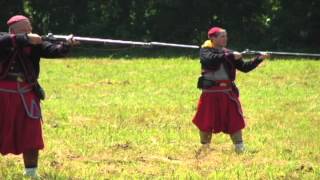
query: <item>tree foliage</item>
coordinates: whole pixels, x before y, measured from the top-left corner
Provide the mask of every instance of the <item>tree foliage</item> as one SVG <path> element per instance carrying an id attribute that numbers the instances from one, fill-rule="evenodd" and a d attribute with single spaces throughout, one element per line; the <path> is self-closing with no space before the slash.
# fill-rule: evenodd
<path id="1" fill-rule="evenodd" d="M 196 43 L 200 44 L 206 37 L 206 33 L 209 28 L 213 26 L 221 26 L 228 30 L 229 36 L 231 40 L 231 44 L 238 46 L 256 46 L 268 48 L 302 48 L 319 47 L 320 31 L 320 0 L 314 0 L 305 1 L 295 0 L 255 0 L 251 1 L 243 0 L 204 0 L 200 1 L 194 0 L 96 0 L 89 1 L 83 0 L 27 0 L 23 1 L 15 0 L 7 1 L 0 1 L 0 14 L 5 20 L 14 14 L 27 14 L 31 17 L 35 31 L 39 33 L 71 33 L 79 35 L 126 39 L 135 40 L 146 40 L 165 41 L 187 43 Z M 4 31 L 6 28 L 5 23 L 1 23 L 1 27 Z"/>

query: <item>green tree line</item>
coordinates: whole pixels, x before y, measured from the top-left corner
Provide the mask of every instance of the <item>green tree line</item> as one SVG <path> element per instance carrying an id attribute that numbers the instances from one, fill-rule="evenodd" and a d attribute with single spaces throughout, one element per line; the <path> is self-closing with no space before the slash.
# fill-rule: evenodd
<path id="1" fill-rule="evenodd" d="M 281 49 L 296 49 L 301 48 L 308 49 L 312 48 L 315 49 L 319 47 L 320 39 L 320 0 L 314 0 L 303 1 L 299 0 L 196 0 L 93 0 L 89 1 L 85 0 L 24 0 L 0 0 L 0 14 L 3 20 L 0 26 L 1 31 L 7 31 L 6 20 L 11 16 L 15 14 L 24 14 L 31 17 L 35 32 L 43 34 L 49 32 L 62 34 L 67 34 L 72 33 L 78 35 L 145 41 L 162 41 L 199 44 L 206 39 L 206 34 L 208 29 L 213 26 L 221 26 L 228 30 L 231 45 L 241 47 Z"/>

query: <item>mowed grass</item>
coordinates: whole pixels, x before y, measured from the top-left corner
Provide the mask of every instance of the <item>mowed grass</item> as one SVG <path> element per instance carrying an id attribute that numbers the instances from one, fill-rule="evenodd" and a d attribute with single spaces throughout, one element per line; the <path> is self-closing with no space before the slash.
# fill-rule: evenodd
<path id="1" fill-rule="evenodd" d="M 309 60 L 304 61 L 294 60 L 270 61 L 249 74 L 238 73 L 237 83 L 241 93 L 241 98 L 247 124 L 244 134 L 247 152 L 241 155 L 234 154 L 232 143 L 227 135 L 219 134 L 213 137 L 212 151 L 202 157 L 196 155 L 200 146 L 197 129 L 191 122 L 195 113 L 200 92 L 196 87 L 196 81 L 200 71 L 198 59 L 182 58 L 147 58 L 130 59 L 88 58 L 70 59 L 61 60 L 42 60 L 41 82 L 47 93 L 47 100 L 43 102 L 45 148 L 41 153 L 39 172 L 44 179 L 91 179 L 140 178 L 198 179 L 320 179 L 320 75 L 320 62 Z M 0 161 L 0 179 L 20 179 L 24 167 L 20 156 L 1 156 Z"/>

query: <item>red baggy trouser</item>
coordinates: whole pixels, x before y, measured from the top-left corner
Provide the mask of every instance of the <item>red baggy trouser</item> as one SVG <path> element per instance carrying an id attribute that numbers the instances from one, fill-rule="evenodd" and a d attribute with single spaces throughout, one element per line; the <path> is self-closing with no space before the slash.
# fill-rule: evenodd
<path id="1" fill-rule="evenodd" d="M 223 132 L 228 134 L 232 134 L 237 132 L 245 127 L 245 122 L 243 116 L 241 105 L 239 101 L 238 94 L 233 91 L 231 87 L 214 87 L 205 90 L 204 89 L 199 100 L 196 114 L 193 119 L 193 123 L 203 132 L 209 132 L 216 133 Z"/>
<path id="2" fill-rule="evenodd" d="M 43 149 L 44 147 L 43 139 L 42 135 L 41 118 L 40 101 L 39 99 L 32 90 L 32 88 L 29 84 L 25 83 L 21 83 L 5 81 L 0 81 L 0 153 L 4 155 L 11 153 L 16 155 L 20 154 L 29 150 L 36 150 Z"/>

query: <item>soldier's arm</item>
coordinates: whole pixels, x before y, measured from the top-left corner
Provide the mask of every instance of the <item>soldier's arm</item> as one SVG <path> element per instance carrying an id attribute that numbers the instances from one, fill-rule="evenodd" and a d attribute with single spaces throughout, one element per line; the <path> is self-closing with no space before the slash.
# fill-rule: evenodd
<path id="1" fill-rule="evenodd" d="M 0 35 L 0 50 L 6 49 L 14 47 L 21 47 L 25 46 L 29 44 L 29 39 L 27 35 L 28 34 L 11 34 L 5 33 Z"/>
<path id="2" fill-rule="evenodd" d="M 220 65 L 223 61 L 230 59 L 233 59 L 233 55 L 232 53 L 218 52 L 213 52 L 209 50 L 211 49 L 205 48 L 201 48 L 200 51 L 200 61 L 202 65 L 211 67 L 214 66 Z"/>
<path id="3" fill-rule="evenodd" d="M 43 41 L 42 45 L 41 46 L 41 57 L 50 58 L 60 58 L 66 56 L 66 55 L 70 50 L 70 45 L 68 45 L 64 43 L 58 43 L 60 44 L 52 43 L 47 41 Z"/>
<path id="4" fill-rule="evenodd" d="M 257 57 L 252 60 L 248 61 L 244 61 L 243 59 L 235 60 L 235 65 L 236 69 L 241 70 L 239 71 L 244 72 L 246 73 L 251 71 L 257 67 L 257 66 L 264 60 L 258 57 Z"/>
<path id="5" fill-rule="evenodd" d="M 20 47 L 22 47 L 28 45 L 28 39 L 27 34 L 22 34 L 12 35 L 8 33 L 0 33 L 0 63 L 3 61 L 7 60 L 9 58 L 8 55 L 10 54 L 11 48 Z"/>

